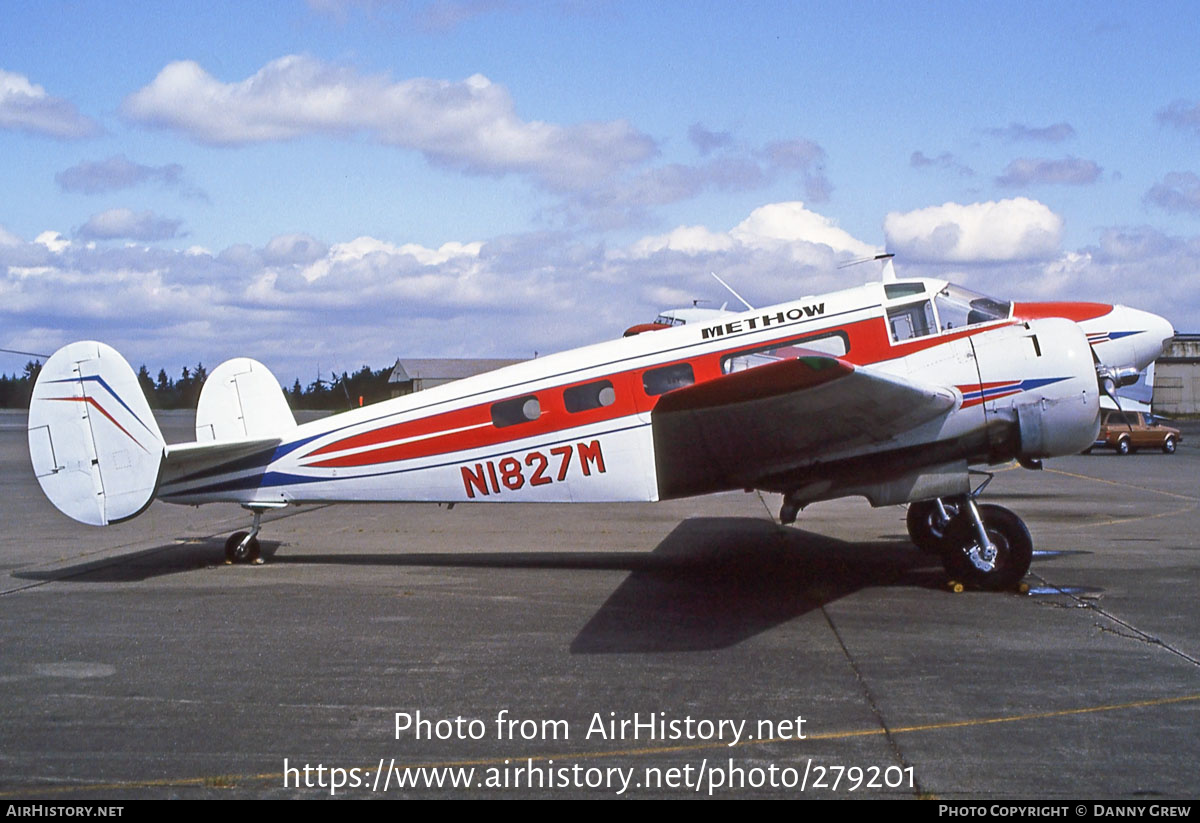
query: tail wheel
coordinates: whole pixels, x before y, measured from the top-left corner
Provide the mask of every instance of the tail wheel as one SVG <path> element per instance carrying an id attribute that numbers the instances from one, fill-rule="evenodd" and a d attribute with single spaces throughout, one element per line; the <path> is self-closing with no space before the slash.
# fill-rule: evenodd
<path id="1" fill-rule="evenodd" d="M 943 516 L 936 500 L 912 502 L 909 506 L 906 518 L 906 524 L 909 536 L 916 547 L 925 553 L 941 555 L 948 545 L 946 541 L 946 531 L 949 525 L 949 519 Z M 960 509 L 957 504 L 944 502 L 945 512 L 953 519 Z"/>
<path id="2" fill-rule="evenodd" d="M 260 548 L 256 537 L 250 537 L 248 532 L 237 532 L 229 537 L 225 545 L 225 553 L 226 561 L 230 563 L 253 563 L 260 559 Z"/>
<path id="3" fill-rule="evenodd" d="M 943 565 L 951 578 L 980 588 L 993 591 L 1013 588 L 1024 578 L 1031 564 L 1033 549 L 1031 536 L 1023 521 L 1008 509 L 994 505 L 981 505 L 977 507 L 992 547 L 991 551 L 981 546 L 973 518 L 969 516 L 953 517 L 946 530 L 946 548 L 943 554 Z"/>
<path id="4" fill-rule="evenodd" d="M 1164 440 L 1162 448 L 1163 452 L 1167 454 L 1175 454 L 1177 443 L 1174 436 L 1168 435 L 1166 439 Z"/>

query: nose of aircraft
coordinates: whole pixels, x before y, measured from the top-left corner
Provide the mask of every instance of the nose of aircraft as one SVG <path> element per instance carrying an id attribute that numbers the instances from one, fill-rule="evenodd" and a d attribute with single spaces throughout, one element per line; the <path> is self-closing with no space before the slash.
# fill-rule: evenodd
<path id="1" fill-rule="evenodd" d="M 1161 316 L 1152 313 L 1123 306 L 1114 306 L 1115 325 L 1127 331 L 1127 338 L 1130 345 L 1132 361 L 1129 365 L 1139 370 L 1143 369 L 1160 356 L 1175 333 L 1171 323 Z"/>

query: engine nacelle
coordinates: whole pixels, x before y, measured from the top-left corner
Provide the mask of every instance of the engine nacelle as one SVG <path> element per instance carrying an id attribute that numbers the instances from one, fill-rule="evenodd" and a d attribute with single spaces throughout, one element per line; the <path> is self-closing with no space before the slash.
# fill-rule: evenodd
<path id="1" fill-rule="evenodd" d="M 972 337 L 983 392 L 985 412 L 993 460 L 1016 458 L 1030 460 L 1078 453 L 1092 444 L 1099 430 L 1099 391 L 1091 349 L 1083 330 L 1073 321 L 1048 317 Z"/>

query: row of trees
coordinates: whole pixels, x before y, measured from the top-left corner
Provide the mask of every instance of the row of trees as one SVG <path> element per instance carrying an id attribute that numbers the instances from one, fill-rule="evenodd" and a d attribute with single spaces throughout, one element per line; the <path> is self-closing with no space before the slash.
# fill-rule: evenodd
<path id="1" fill-rule="evenodd" d="M 391 368 L 372 370 L 365 365 L 355 373 L 332 374 L 330 380 L 317 379 L 304 388 L 298 378 L 285 393 L 292 409 L 341 410 L 361 404 L 369 404 L 387 398 L 389 393 L 387 382 Z M 208 374 L 203 364 L 199 363 L 193 368 L 183 367 L 179 379 L 172 379 L 162 368 L 154 378 L 144 364 L 138 369 L 137 377 L 152 409 L 194 409 Z M 27 408 L 33 387 L 41 368 L 41 362 L 28 361 L 20 374 L 0 375 L 0 408 Z"/>
<path id="2" fill-rule="evenodd" d="M 41 362 L 28 361 L 21 374 L 6 375 L 0 374 L 0 408 L 27 408 L 33 385 L 41 368 Z"/>

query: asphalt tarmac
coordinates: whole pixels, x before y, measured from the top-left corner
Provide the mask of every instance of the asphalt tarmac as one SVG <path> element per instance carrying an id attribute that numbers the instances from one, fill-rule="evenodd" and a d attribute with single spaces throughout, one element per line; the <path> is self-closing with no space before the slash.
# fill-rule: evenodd
<path id="1" fill-rule="evenodd" d="M 648 505 L 312 506 L 266 516 L 261 566 L 225 565 L 223 540 L 250 521 L 236 506 L 180 507 L 156 503 L 139 519 L 100 530 L 77 525 L 43 499 L 28 464 L 23 413 L 0 412 L 0 796 L 70 803 L 93 799 L 296 797 L 829 797 L 995 799 L 1129 798 L 1150 802 L 1200 796 L 1200 427 L 1189 428 L 1176 456 L 1095 454 L 1048 461 L 1045 472 L 1001 469 L 984 497 L 1024 517 L 1038 549 L 1025 593 L 949 592 L 942 568 L 907 541 L 903 507 L 874 509 L 858 498 L 813 505 L 791 529 L 773 524 L 779 500 L 738 493 Z M 189 416 L 168 413 L 160 419 L 169 440 L 188 439 Z"/>

